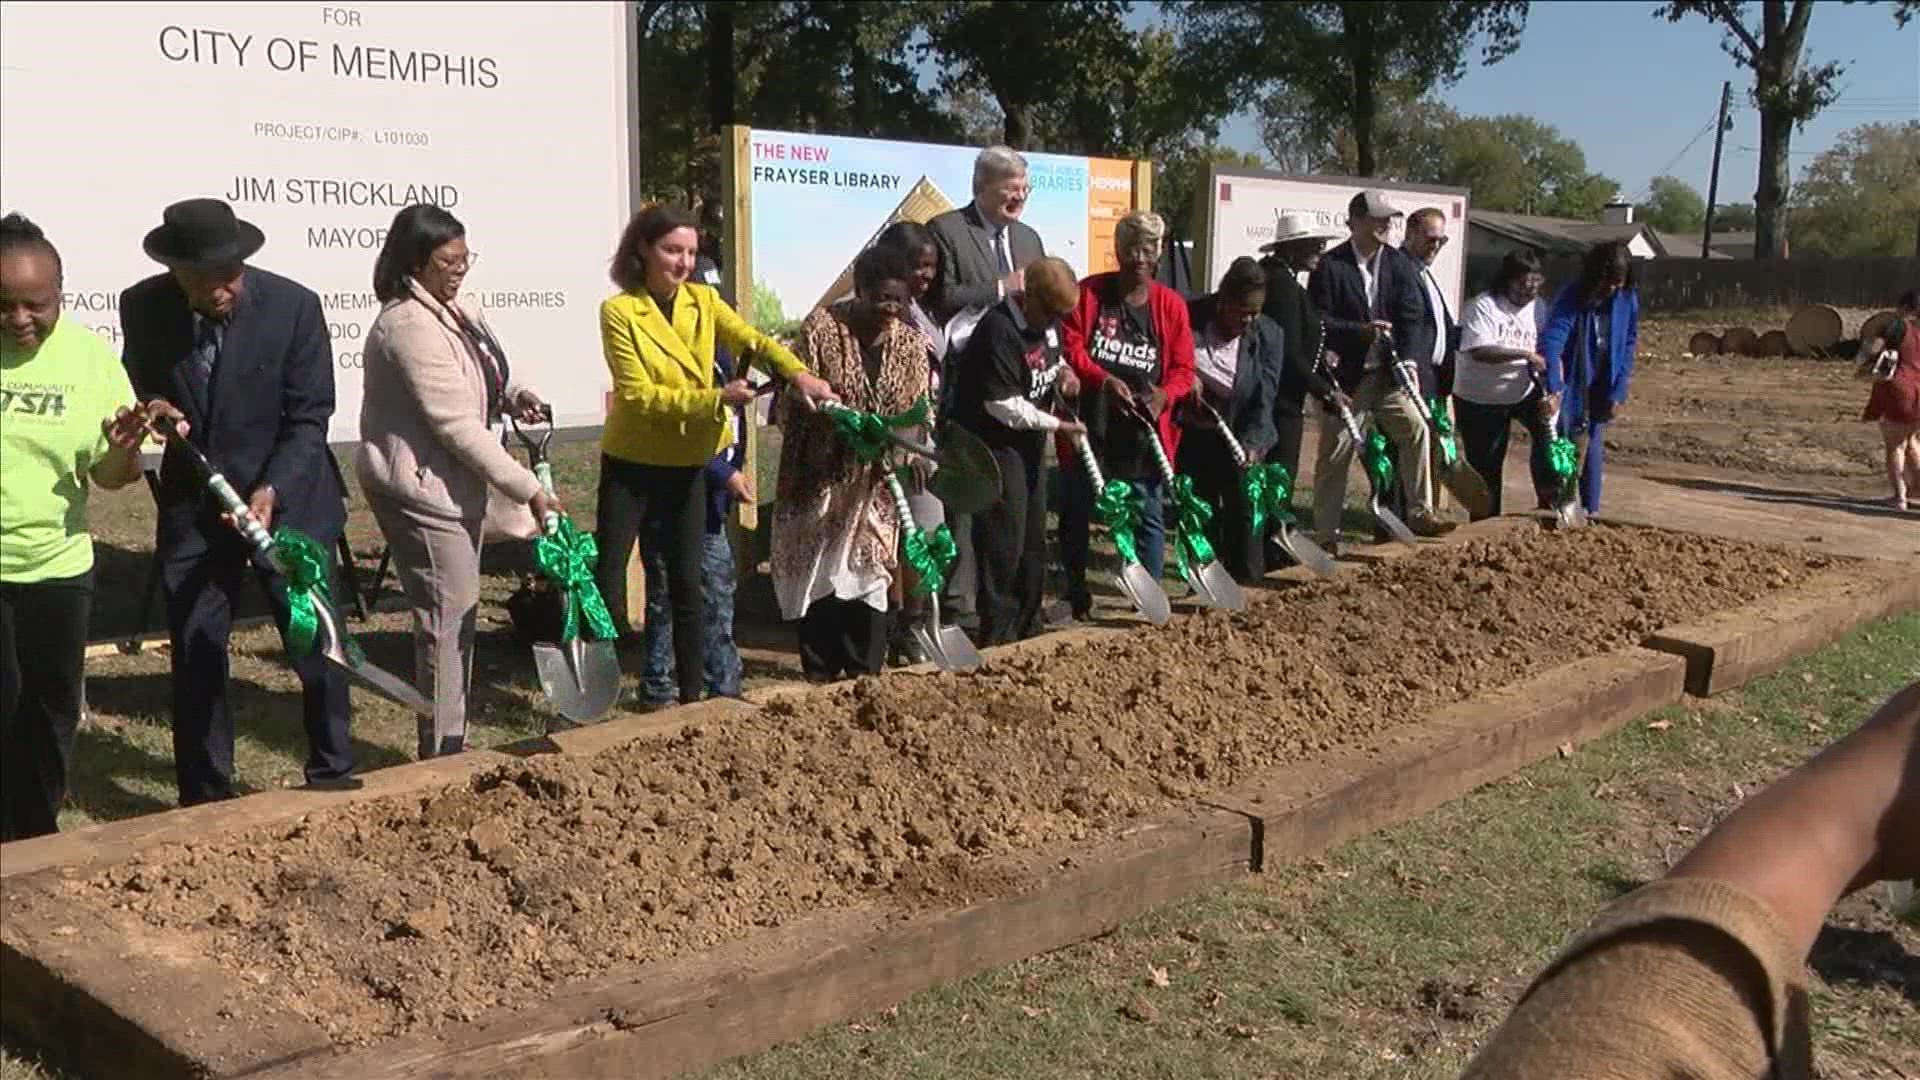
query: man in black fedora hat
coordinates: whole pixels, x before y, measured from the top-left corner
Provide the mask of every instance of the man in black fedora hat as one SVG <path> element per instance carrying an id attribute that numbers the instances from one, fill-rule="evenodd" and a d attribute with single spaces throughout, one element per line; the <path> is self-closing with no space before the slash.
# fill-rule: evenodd
<path id="1" fill-rule="evenodd" d="M 263 233 L 218 199 L 192 199 L 166 207 L 161 225 L 146 236 L 143 249 L 168 270 L 137 283 L 122 295 L 123 359 L 137 393 L 159 414 L 175 416 L 186 437 L 217 465 L 267 528 L 281 523 L 308 535 L 331 552 L 345 528 L 344 489 L 326 440 L 335 402 L 332 352 L 319 298 L 303 285 L 245 263 L 265 243 Z M 234 727 L 227 703 L 228 651 L 233 605 L 250 562 L 248 546 L 221 514 L 191 463 L 169 447 L 161 468 L 156 544 L 172 644 L 172 707 L 176 770 L 182 806 L 233 796 Z M 349 697 L 345 676 L 315 652 L 294 663 L 303 691 L 303 718 L 310 749 L 304 771 L 310 787 L 356 787 L 349 745 Z M 271 573 L 256 571 L 283 630 L 288 620 L 283 588 Z"/>

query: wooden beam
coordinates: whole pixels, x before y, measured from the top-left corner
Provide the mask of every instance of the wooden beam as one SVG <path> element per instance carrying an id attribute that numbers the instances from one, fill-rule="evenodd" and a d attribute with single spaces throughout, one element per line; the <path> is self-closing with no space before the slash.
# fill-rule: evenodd
<path id="1" fill-rule="evenodd" d="M 1132 210 L 1153 210 L 1153 163 L 1150 159 L 1133 162 L 1132 195 Z"/>
<path id="2" fill-rule="evenodd" d="M 726 209 L 722 228 L 723 279 L 730 304 L 750 323 L 753 317 L 752 216 L 751 181 L 751 127 L 732 123 L 722 130 L 721 163 L 721 187 Z M 758 491 L 757 459 L 759 438 L 756 403 L 748 408 L 744 472 Z M 750 532 L 759 528 L 758 505 L 743 501 L 735 507 L 733 519 L 740 529 Z"/>

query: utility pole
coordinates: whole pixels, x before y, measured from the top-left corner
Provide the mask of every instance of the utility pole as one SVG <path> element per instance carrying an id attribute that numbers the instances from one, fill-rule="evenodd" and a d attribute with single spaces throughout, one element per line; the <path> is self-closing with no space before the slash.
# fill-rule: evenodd
<path id="1" fill-rule="evenodd" d="M 1730 81 L 1725 81 L 1720 102 L 1712 162 L 1702 247 L 1702 258 L 1708 260 L 1711 256 L 1711 242 L 1714 230 L 1714 215 L 1717 208 L 1717 191 L 1724 138 L 1729 125 L 1730 93 Z"/>

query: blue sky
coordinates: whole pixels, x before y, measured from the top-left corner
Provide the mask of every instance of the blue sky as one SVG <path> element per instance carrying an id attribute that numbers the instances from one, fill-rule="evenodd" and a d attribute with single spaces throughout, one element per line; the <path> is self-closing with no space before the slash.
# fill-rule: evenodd
<path id="1" fill-rule="evenodd" d="M 1722 202 L 1751 202 L 1757 173 L 1758 117 L 1744 98 L 1752 77 L 1721 50 L 1719 30 L 1695 17 L 1675 25 L 1651 16 L 1656 4 L 1631 0 L 1535 0 L 1519 50 L 1497 66 L 1471 68 L 1461 82 L 1437 95 L 1464 114 L 1526 113 L 1552 125 L 1581 145 L 1591 169 L 1614 178 L 1631 199 L 1643 195 L 1648 179 L 1663 172 L 1678 176 L 1705 195 L 1711 163 L 1713 118 L 1722 81 L 1733 80 L 1734 126 L 1727 136 L 1721 183 Z M 1888 4 L 1822 3 L 1812 13 L 1807 53 L 1817 61 L 1851 58 L 1839 102 L 1794 134 L 1792 171 L 1795 178 L 1814 155 L 1858 124 L 1920 118 L 1920 18 L 1897 31 Z M 1222 131 L 1222 141 L 1241 149 L 1260 151 L 1258 127 L 1250 116 L 1237 116 Z"/>

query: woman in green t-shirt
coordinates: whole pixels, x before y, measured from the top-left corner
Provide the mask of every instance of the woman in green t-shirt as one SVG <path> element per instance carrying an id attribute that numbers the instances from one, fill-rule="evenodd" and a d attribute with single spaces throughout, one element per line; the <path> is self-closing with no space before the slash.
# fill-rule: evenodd
<path id="1" fill-rule="evenodd" d="M 0 490 L 0 842 L 53 833 L 66 786 L 67 766 L 81 711 L 83 662 L 92 589 L 93 548 L 85 525 L 89 485 L 117 489 L 138 477 L 146 417 L 136 403 L 126 374 L 109 344 L 85 327 L 61 317 L 62 265 L 57 251 L 36 225 L 16 213 L 0 218 L 0 455 L 5 471 Z"/>

